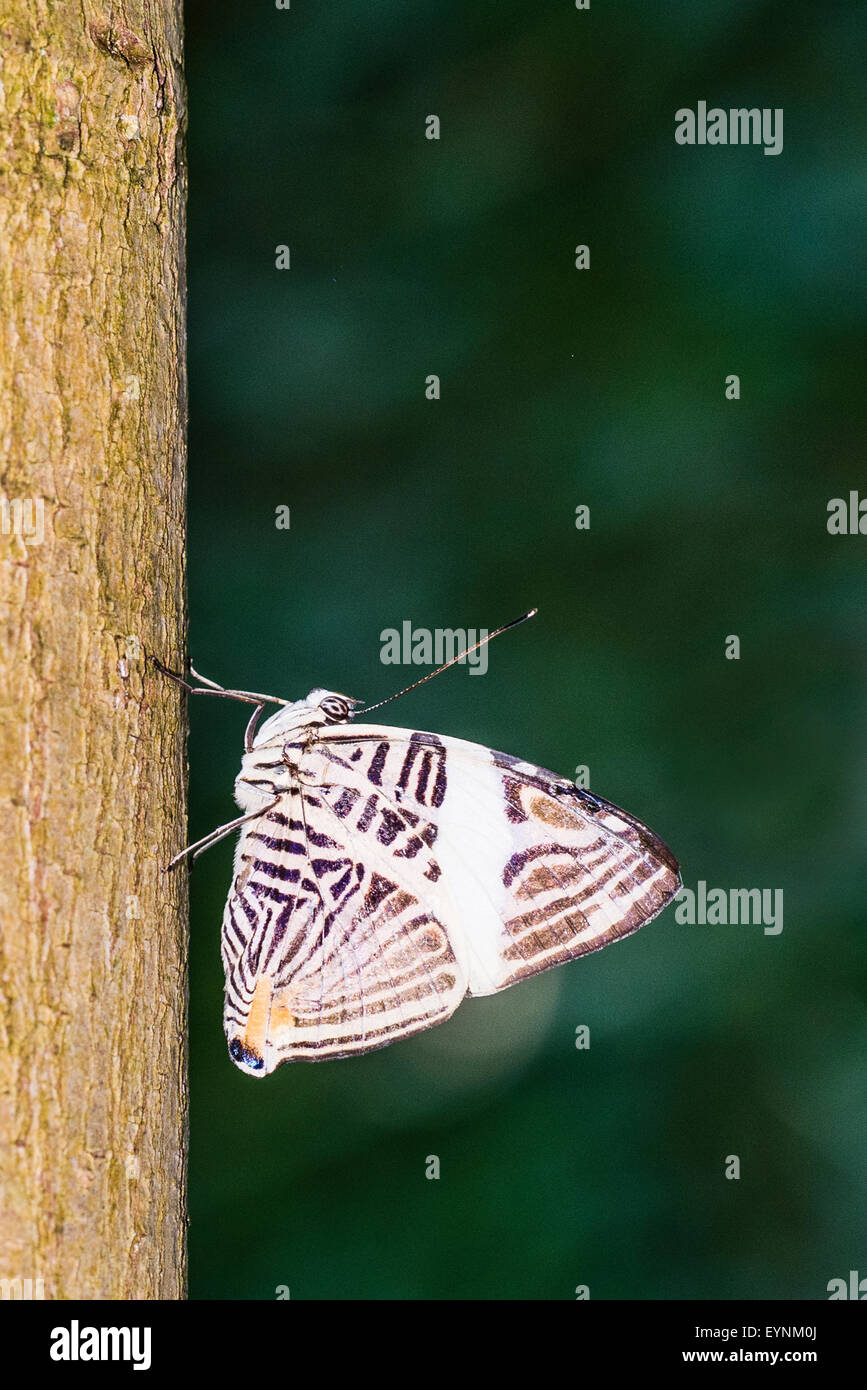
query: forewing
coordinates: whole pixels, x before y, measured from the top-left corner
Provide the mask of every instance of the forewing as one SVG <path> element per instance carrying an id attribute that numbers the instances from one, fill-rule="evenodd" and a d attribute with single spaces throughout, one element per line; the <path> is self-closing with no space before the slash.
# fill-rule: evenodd
<path id="1" fill-rule="evenodd" d="M 263 1076 L 285 1060 L 317 1060 L 364 1053 L 441 1022 L 451 1014 L 467 991 L 467 980 L 452 948 L 442 909 L 441 871 L 430 851 L 431 833 L 417 816 L 357 807 L 353 815 L 340 798 L 343 788 L 304 786 L 285 795 L 279 805 L 245 828 L 236 853 L 235 877 L 223 918 L 223 955 L 226 978 L 225 1025 L 231 1056 L 242 1069 Z"/>
<path id="2" fill-rule="evenodd" d="M 316 746 L 324 764 L 320 776 L 351 783 L 353 796 L 374 796 L 395 808 L 428 815 L 435 830 L 434 850 L 446 884 L 453 942 L 466 967 L 469 993 L 490 994 L 550 967 L 594 951 L 637 930 L 664 908 L 680 887 L 679 867 L 669 848 L 644 823 L 601 798 L 544 769 L 465 741 L 420 732 L 354 727 L 345 733 L 330 732 Z"/>

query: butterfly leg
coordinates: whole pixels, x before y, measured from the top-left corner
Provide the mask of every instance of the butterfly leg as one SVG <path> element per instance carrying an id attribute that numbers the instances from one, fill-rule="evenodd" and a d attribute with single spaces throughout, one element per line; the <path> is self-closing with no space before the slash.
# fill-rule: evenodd
<path id="1" fill-rule="evenodd" d="M 255 731 L 265 707 L 261 702 L 256 707 L 251 716 L 245 731 L 244 742 L 245 752 L 251 752 L 253 748 Z"/>
<path id="2" fill-rule="evenodd" d="M 182 684 L 191 693 L 208 693 L 208 690 L 224 695 L 231 697 L 247 697 L 250 693 L 246 692 L 230 690 L 204 676 L 196 670 L 191 661 L 189 667 L 191 676 L 203 686 L 208 688 L 203 690 L 191 686 L 184 680 L 163 666 L 158 662 L 154 662 L 166 675 Z"/>
<path id="3" fill-rule="evenodd" d="M 286 705 L 293 703 L 281 698 L 249 691 L 231 689 L 221 686 L 198 673 L 191 663 L 190 668 L 191 675 L 203 685 L 207 690 L 198 689 L 197 693 L 208 693 L 208 690 L 226 697 L 251 702 L 257 702 L 263 706 L 268 703 Z"/>
<path id="4" fill-rule="evenodd" d="M 289 705 L 291 702 L 281 698 L 252 692 L 225 688 L 199 674 L 191 664 L 190 669 L 191 675 L 203 684 L 194 687 L 182 676 L 163 665 L 156 657 L 152 657 L 153 664 L 164 675 L 179 685 L 190 694 L 206 694 L 261 706 L 268 704 Z"/>
<path id="5" fill-rule="evenodd" d="M 203 685 L 218 691 L 225 691 L 226 688 L 200 674 L 190 662 L 190 672 L 193 677 Z"/>
<path id="6" fill-rule="evenodd" d="M 157 670 L 184 689 L 188 694 L 209 694 L 242 700 L 249 703 L 253 701 L 253 697 L 244 692 L 230 691 L 200 675 L 191 664 L 190 671 L 195 680 L 202 682 L 201 686 L 192 686 L 187 679 L 164 665 L 155 657 L 151 657 L 152 661 Z"/>
<path id="7" fill-rule="evenodd" d="M 166 871 L 173 869 L 180 861 L 188 855 L 192 855 L 193 861 L 202 852 L 244 824 L 265 814 L 272 810 L 279 804 L 281 797 L 277 797 L 271 802 L 253 812 L 244 815 L 217 828 L 198 841 L 188 846 L 174 857 L 166 867 Z"/>
<path id="8" fill-rule="evenodd" d="M 156 669 L 162 674 L 179 685 L 189 693 L 194 693 L 194 688 L 180 675 L 164 665 L 155 656 L 151 656 L 151 660 Z"/>

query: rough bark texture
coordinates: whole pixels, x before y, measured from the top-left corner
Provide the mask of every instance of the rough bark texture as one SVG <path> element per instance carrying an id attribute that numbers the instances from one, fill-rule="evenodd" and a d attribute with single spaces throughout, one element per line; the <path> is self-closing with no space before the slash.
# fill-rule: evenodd
<path id="1" fill-rule="evenodd" d="M 178 1298 L 185 1294 L 186 1022 L 186 894 L 184 873 L 167 876 L 161 867 L 180 846 L 185 805 L 184 712 L 179 693 L 146 665 L 151 653 L 180 664 L 184 647 L 185 422 L 183 228 L 184 206 L 181 0 L 0 0 L 0 506 L 0 662 L 0 1279 L 43 1280 L 45 1298 Z"/>

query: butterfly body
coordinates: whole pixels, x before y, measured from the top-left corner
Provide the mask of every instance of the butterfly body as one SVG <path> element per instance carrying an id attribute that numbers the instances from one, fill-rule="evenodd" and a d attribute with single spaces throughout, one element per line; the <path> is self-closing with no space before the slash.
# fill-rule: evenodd
<path id="1" fill-rule="evenodd" d="M 241 828 L 221 936 L 226 985 L 224 1022 L 231 1056 L 242 1070 L 261 1077 L 286 1060 L 316 1060 L 362 1054 L 447 1019 L 465 996 L 489 994 L 628 935 L 660 912 L 681 885 L 677 863 L 668 848 L 642 822 L 555 774 L 476 744 L 435 734 L 351 721 L 353 701 L 332 691 L 316 690 L 267 719 L 249 741 L 235 786 L 237 804 L 251 817 Z"/>

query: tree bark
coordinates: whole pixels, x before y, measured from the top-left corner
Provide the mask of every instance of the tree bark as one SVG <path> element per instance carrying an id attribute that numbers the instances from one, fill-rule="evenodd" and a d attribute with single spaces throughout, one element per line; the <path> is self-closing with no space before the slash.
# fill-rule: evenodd
<path id="1" fill-rule="evenodd" d="M 182 843 L 186 785 L 184 705 L 177 691 L 147 665 L 151 654 L 181 664 L 185 642 L 184 168 L 181 0 L 4 0 L 0 17 L 0 393 L 0 797 L 0 1279 L 34 1281 L 29 1292 L 59 1299 L 177 1298 L 185 1295 L 186 1025 L 186 891 L 184 874 L 167 875 L 162 867 Z"/>

